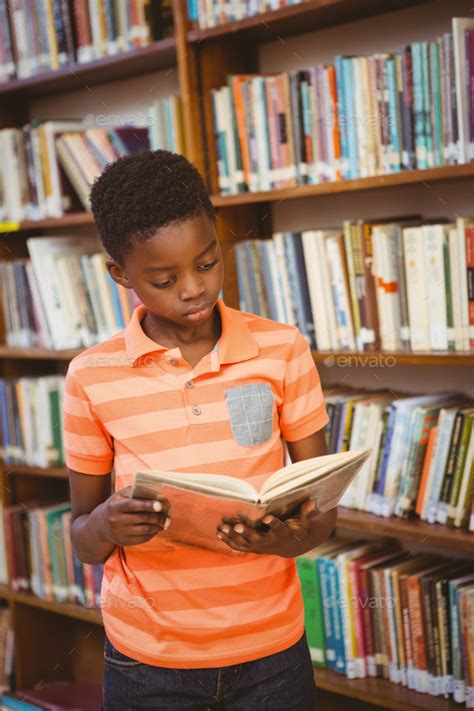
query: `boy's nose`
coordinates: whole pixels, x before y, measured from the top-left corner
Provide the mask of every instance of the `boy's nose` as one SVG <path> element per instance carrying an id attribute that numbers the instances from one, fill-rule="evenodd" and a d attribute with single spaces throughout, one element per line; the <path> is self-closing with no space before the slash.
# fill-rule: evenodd
<path id="1" fill-rule="evenodd" d="M 190 300 L 198 298 L 204 291 L 204 287 L 203 280 L 201 276 L 190 276 L 184 281 L 181 292 L 180 298 L 184 300 Z"/>

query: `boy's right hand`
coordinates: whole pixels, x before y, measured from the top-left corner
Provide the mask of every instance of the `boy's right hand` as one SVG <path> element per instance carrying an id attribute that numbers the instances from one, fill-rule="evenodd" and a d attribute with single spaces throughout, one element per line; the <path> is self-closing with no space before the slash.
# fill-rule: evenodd
<path id="1" fill-rule="evenodd" d="M 105 537 L 116 545 L 127 546 L 134 545 L 146 542 L 168 527 L 170 520 L 170 505 L 168 500 L 164 498 L 157 500 L 130 498 L 132 486 L 128 486 L 114 493 L 102 504 L 101 521 Z"/>

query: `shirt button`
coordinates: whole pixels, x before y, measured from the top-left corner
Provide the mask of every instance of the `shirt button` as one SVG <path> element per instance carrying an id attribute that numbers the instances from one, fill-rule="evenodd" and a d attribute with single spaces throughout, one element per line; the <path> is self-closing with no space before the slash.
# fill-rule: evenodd
<path id="1" fill-rule="evenodd" d="M 198 407 L 193 407 L 192 410 L 193 414 L 197 415 L 201 414 L 201 409 Z"/>
<path id="2" fill-rule="evenodd" d="M 194 384 L 192 380 L 188 380 L 190 381 L 186 381 L 185 386 L 188 388 L 193 388 L 194 386 Z"/>
<path id="3" fill-rule="evenodd" d="M 171 365 L 176 366 L 178 365 L 178 360 L 174 357 L 170 359 L 170 361 Z"/>

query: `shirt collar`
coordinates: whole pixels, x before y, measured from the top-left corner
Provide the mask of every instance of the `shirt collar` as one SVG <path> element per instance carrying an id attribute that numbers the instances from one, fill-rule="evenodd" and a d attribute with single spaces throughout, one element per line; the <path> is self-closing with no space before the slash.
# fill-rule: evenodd
<path id="1" fill-rule="evenodd" d="M 221 298 L 218 298 L 217 305 L 221 317 L 222 331 L 218 344 L 218 356 L 220 364 L 244 361 L 254 357 L 259 354 L 259 347 L 248 327 L 247 320 L 240 312 L 225 305 Z M 144 332 L 141 326 L 141 322 L 146 313 L 146 307 L 142 304 L 134 309 L 130 322 L 124 330 L 125 343 L 128 363 L 135 367 L 139 358 L 149 353 L 169 350 L 167 346 L 163 346 L 149 338 Z"/>

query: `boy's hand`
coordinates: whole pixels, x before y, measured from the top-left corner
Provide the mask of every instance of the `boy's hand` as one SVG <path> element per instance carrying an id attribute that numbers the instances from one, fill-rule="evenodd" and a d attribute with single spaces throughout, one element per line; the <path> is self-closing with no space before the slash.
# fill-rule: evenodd
<path id="1" fill-rule="evenodd" d="M 159 501 L 146 499 L 130 498 L 131 485 L 114 493 L 102 504 L 101 519 L 104 536 L 114 544 L 124 546 L 134 545 L 146 542 L 168 527 L 170 520 L 170 506 L 168 500 L 162 497 Z"/>
<path id="2" fill-rule="evenodd" d="M 296 557 L 312 547 L 312 541 L 310 537 L 310 523 L 315 506 L 315 502 L 308 499 L 300 505 L 298 512 L 294 516 L 283 521 L 272 515 L 267 515 L 261 520 L 269 527 L 267 531 L 258 531 L 241 522 L 230 524 L 224 521 L 217 527 L 217 536 L 232 549 L 244 552 L 279 555 L 285 557 Z"/>

